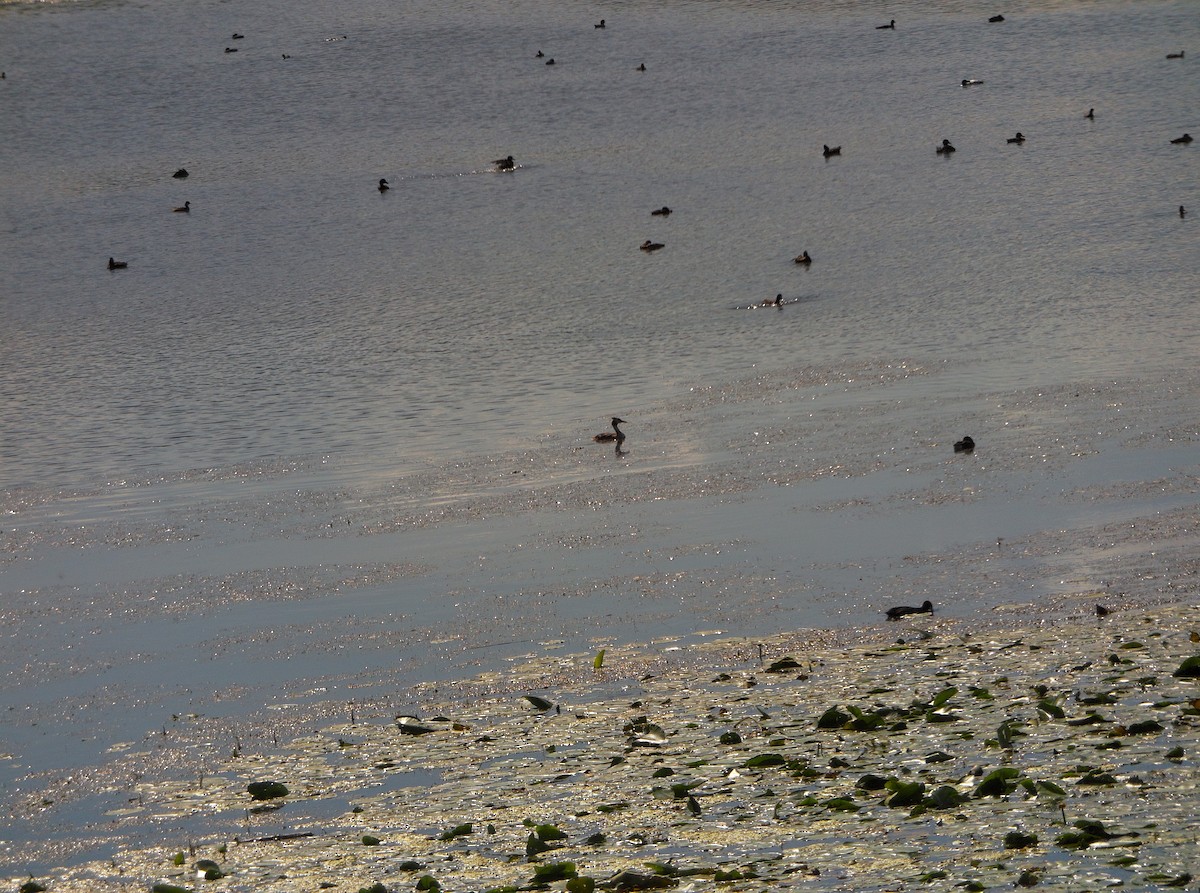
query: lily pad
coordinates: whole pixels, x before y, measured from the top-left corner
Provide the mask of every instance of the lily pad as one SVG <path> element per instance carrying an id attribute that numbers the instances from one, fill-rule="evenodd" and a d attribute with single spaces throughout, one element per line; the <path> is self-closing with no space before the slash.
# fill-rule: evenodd
<path id="1" fill-rule="evenodd" d="M 247 791 L 255 801 L 263 801 L 285 797 L 289 794 L 289 790 L 283 783 L 271 781 L 266 782 L 253 782 L 247 785 Z"/>

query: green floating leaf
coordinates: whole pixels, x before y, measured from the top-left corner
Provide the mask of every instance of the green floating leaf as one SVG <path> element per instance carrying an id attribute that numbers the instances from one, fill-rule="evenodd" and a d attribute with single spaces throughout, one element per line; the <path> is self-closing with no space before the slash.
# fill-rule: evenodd
<path id="1" fill-rule="evenodd" d="M 534 883 L 550 883 L 575 877 L 577 873 L 575 864 L 571 862 L 560 862 L 543 865 L 536 867 L 532 881 Z"/>
<path id="2" fill-rule="evenodd" d="M 598 846 L 604 844 L 607 840 L 606 835 L 602 832 L 596 832 L 586 838 L 585 839 L 584 843 L 591 846 Z"/>
<path id="3" fill-rule="evenodd" d="M 1011 792 L 1015 787 L 1015 780 L 1020 774 L 1017 769 L 1010 767 L 1003 767 L 990 772 L 976 788 L 974 794 L 975 799 L 987 796 L 999 797 Z"/>
<path id="4" fill-rule="evenodd" d="M 1183 748 L 1181 746 L 1177 746 L 1166 753 L 1165 758 L 1171 761 L 1181 761 L 1184 757 L 1185 753 Z"/>
<path id="5" fill-rule="evenodd" d="M 656 889 L 660 889 L 677 886 L 679 882 L 677 879 L 660 875 L 646 874 L 630 871 L 621 871 L 603 883 L 604 887 L 612 889 L 619 892 Z"/>
<path id="6" fill-rule="evenodd" d="M 535 825 L 534 832 L 538 838 L 543 841 L 564 840 L 568 838 L 568 834 L 555 826 L 550 824 Z"/>
<path id="7" fill-rule="evenodd" d="M 1004 839 L 1004 847 L 1007 849 L 1020 849 L 1035 846 L 1038 842 L 1038 838 L 1036 834 L 1027 834 L 1017 831 L 1007 833 Z"/>
<path id="8" fill-rule="evenodd" d="M 764 672 L 776 674 L 787 672 L 799 669 L 802 669 L 802 665 L 792 657 L 786 657 L 776 661 L 766 668 Z"/>
<path id="9" fill-rule="evenodd" d="M 745 768 L 765 768 L 786 765 L 787 761 L 781 754 L 773 753 L 766 753 L 748 759 L 745 764 Z"/>
<path id="10" fill-rule="evenodd" d="M 951 686 L 944 689 L 935 696 L 931 705 L 931 709 L 937 710 L 944 706 L 946 703 L 958 693 L 958 688 Z"/>
<path id="11" fill-rule="evenodd" d="M 903 808 L 920 804 L 924 797 L 926 788 L 924 782 L 907 782 L 892 778 L 888 780 L 886 787 L 891 793 L 885 801 L 886 805 L 893 808 Z"/>
<path id="12" fill-rule="evenodd" d="M 874 774 L 868 773 L 859 778 L 855 785 L 856 788 L 869 791 L 880 790 L 884 788 L 887 781 L 884 777 Z"/>
<path id="13" fill-rule="evenodd" d="M 378 846 L 380 843 L 380 839 L 372 835 L 362 835 L 361 841 L 364 846 Z"/>
<path id="14" fill-rule="evenodd" d="M 151 893 L 194 893 L 190 889 L 167 883 L 156 883 L 151 888 Z"/>
<path id="15" fill-rule="evenodd" d="M 1179 678 L 1193 678 L 1200 677 L 1200 655 L 1196 655 L 1188 658 L 1173 672 L 1173 676 Z"/>
<path id="16" fill-rule="evenodd" d="M 942 785 L 937 788 L 929 795 L 928 804 L 937 809 L 949 809 L 958 807 L 969 799 L 955 788 L 949 785 Z"/>
<path id="17" fill-rule="evenodd" d="M 387 889 L 381 882 L 376 882 L 370 886 L 359 889 L 358 893 L 388 893 Z"/>
<path id="18" fill-rule="evenodd" d="M 31 878 L 30 880 L 23 883 L 18 889 L 18 893 L 44 893 L 47 888 L 42 884 Z"/>
<path id="19" fill-rule="evenodd" d="M 420 878 L 415 885 L 417 890 L 426 891 L 436 891 L 440 890 L 440 884 L 435 878 L 430 875 L 425 875 Z"/>
<path id="20" fill-rule="evenodd" d="M 834 811 L 853 812 L 858 812 L 861 808 L 860 804 L 856 803 L 852 798 L 844 797 L 839 797 L 823 801 L 821 805 Z"/>
<path id="21" fill-rule="evenodd" d="M 928 764 L 935 764 L 953 761 L 954 757 L 946 753 L 938 751 L 930 754 L 926 756 L 925 761 Z"/>
<path id="22" fill-rule="evenodd" d="M 448 841 L 461 836 L 469 835 L 473 833 L 473 823 L 465 823 L 459 825 L 452 829 L 447 831 L 440 835 L 438 839 L 442 841 Z"/>
<path id="23" fill-rule="evenodd" d="M 595 890 L 596 884 L 593 878 L 586 876 L 576 876 L 568 880 L 565 886 L 567 893 L 591 893 Z"/>
<path id="24" fill-rule="evenodd" d="M 923 874 L 918 877 L 918 882 L 927 884 L 937 880 L 945 879 L 950 875 L 944 870 L 938 869 Z"/>
<path id="25" fill-rule="evenodd" d="M 719 742 L 724 745 L 734 745 L 742 743 L 742 737 L 735 731 L 728 731 L 720 735 Z"/>
<path id="26" fill-rule="evenodd" d="M 607 814 L 628 808 L 630 805 L 628 801 L 620 801 L 614 803 L 601 805 L 597 807 L 597 811 L 603 814 Z"/>
<path id="27" fill-rule="evenodd" d="M 247 787 L 248 792 L 255 801 L 262 801 L 286 797 L 289 793 L 289 789 L 281 782 L 256 782 L 250 783 Z"/>
<path id="28" fill-rule="evenodd" d="M 527 860 L 532 860 L 539 855 L 552 849 L 550 845 L 538 838 L 536 834 L 531 833 L 527 836 L 525 851 Z"/>
<path id="29" fill-rule="evenodd" d="M 1078 785 L 1094 785 L 1098 786 L 1107 785 L 1113 785 L 1117 784 L 1117 779 L 1108 772 L 1097 770 L 1089 772 L 1075 783 Z"/>
<path id="30" fill-rule="evenodd" d="M 1164 727 L 1156 721 L 1152 720 L 1148 720 L 1130 724 L 1126 729 L 1127 734 L 1131 735 L 1144 734 L 1153 734 L 1162 731 Z"/>
<path id="31" fill-rule="evenodd" d="M 842 712 L 837 706 L 833 706 L 824 712 L 818 720 L 817 727 L 822 730 L 839 729 L 843 727 L 851 718 L 849 714 Z"/>
<path id="32" fill-rule="evenodd" d="M 606 649 L 600 649 L 597 653 L 593 661 L 593 670 L 599 670 L 603 667 L 606 651 Z"/>

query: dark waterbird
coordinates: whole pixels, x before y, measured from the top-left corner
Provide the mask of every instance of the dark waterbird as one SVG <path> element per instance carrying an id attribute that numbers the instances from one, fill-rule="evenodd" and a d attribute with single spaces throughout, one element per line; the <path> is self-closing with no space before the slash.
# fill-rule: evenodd
<path id="1" fill-rule="evenodd" d="M 1189 133 L 1184 133 L 1181 137 L 1173 139 L 1170 142 L 1173 144 L 1190 144 L 1193 140 Z"/>
<path id="2" fill-rule="evenodd" d="M 515 169 L 515 163 L 513 155 L 509 155 L 502 159 L 498 159 L 493 162 L 499 171 L 511 171 Z"/>
<path id="3" fill-rule="evenodd" d="M 955 453 L 964 452 L 972 452 L 975 447 L 975 443 L 970 436 L 965 436 L 963 439 L 954 443 L 953 448 Z"/>
<path id="4" fill-rule="evenodd" d="M 593 440 L 598 443 L 622 442 L 626 439 L 626 435 L 620 430 L 619 425 L 628 423 L 619 417 L 612 417 L 611 424 L 613 428 L 612 432 L 604 432 L 594 435 Z"/>
<path id="5" fill-rule="evenodd" d="M 1185 56 L 1185 51 L 1182 50 L 1176 53 L 1167 54 L 1166 59 L 1183 59 Z"/>
<path id="6" fill-rule="evenodd" d="M 899 606 L 893 607 L 887 610 L 886 614 L 888 621 L 895 621 L 912 614 L 929 613 L 933 613 L 933 606 L 931 601 L 925 600 L 920 607 L 904 606 Z"/>
<path id="7" fill-rule="evenodd" d="M 108 270 L 124 269 L 128 266 L 127 262 L 121 261 L 116 261 L 112 256 L 108 260 Z"/>
<path id="8" fill-rule="evenodd" d="M 378 183 L 378 192 L 384 193 L 390 189 L 389 183 L 385 178 L 381 178 Z"/>
<path id="9" fill-rule="evenodd" d="M 647 252 L 651 252 L 656 251 L 665 247 L 664 243 L 658 243 L 647 240 L 641 244 L 640 249 Z"/>
<path id="10" fill-rule="evenodd" d="M 599 29 L 604 29 L 606 26 L 606 22 L 603 18 L 598 23 L 594 25 L 594 28 Z"/>
<path id="11" fill-rule="evenodd" d="M 185 201 L 183 206 L 176 207 L 171 210 L 176 213 L 190 213 L 190 201 Z"/>
<path id="12" fill-rule="evenodd" d="M 189 172 L 185 168 L 181 168 L 174 172 L 172 176 L 177 179 L 181 179 L 189 177 Z"/>
<path id="13" fill-rule="evenodd" d="M 827 145 L 823 145 L 823 157 L 828 158 L 834 156 L 841 156 L 841 146 L 831 147 Z"/>
<path id="14" fill-rule="evenodd" d="M 766 299 L 761 302 L 760 306 L 764 307 L 777 306 L 782 306 L 783 302 L 782 294 L 781 293 L 776 296 L 774 300 Z"/>
<path id="15" fill-rule="evenodd" d="M 884 25 L 876 26 L 876 30 L 895 30 L 895 19 L 889 21 L 889 23 Z"/>
<path id="16" fill-rule="evenodd" d="M 1187 213 L 1186 208 L 1181 204 L 1178 209 L 1178 213 L 1180 218 L 1185 218 Z"/>
<path id="17" fill-rule="evenodd" d="M 1095 117 L 1094 112 L 1094 108 L 1090 108 L 1088 113 L 1084 117 L 1093 121 Z"/>
<path id="18" fill-rule="evenodd" d="M 1005 141 L 1009 144 L 1023 144 L 1026 140 L 1026 139 L 1021 132 L 1017 132 L 1013 138 L 1009 138 Z"/>
<path id="19" fill-rule="evenodd" d="M 947 155 L 955 152 L 956 148 L 952 145 L 948 139 L 944 139 L 941 146 L 936 149 L 937 154 L 945 154 Z"/>
<path id="20" fill-rule="evenodd" d="M 802 254 L 795 257 L 794 262 L 795 264 L 804 265 L 808 265 L 812 263 L 812 259 L 806 249 Z"/>
<path id="21" fill-rule="evenodd" d="M 997 23 L 1005 21 L 1004 16 L 999 14 L 992 16 L 987 20 L 991 23 Z"/>
<path id="22" fill-rule="evenodd" d="M 652 211 L 651 214 L 653 216 L 666 216 L 672 214 L 672 209 L 666 205 L 662 207 Z"/>
<path id="23" fill-rule="evenodd" d="M 1100 604 L 1095 604 L 1095 612 L 1098 617 L 1102 617 L 1106 616 L 1110 613 L 1110 609 Z"/>

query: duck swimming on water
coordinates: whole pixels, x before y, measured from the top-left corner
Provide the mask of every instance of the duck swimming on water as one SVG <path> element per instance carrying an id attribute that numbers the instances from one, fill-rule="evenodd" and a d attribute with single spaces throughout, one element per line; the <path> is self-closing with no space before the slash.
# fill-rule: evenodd
<path id="1" fill-rule="evenodd" d="M 388 182 L 385 178 L 381 178 L 378 183 L 378 191 L 384 193 L 390 189 L 390 186 Z"/>
<path id="2" fill-rule="evenodd" d="M 876 30 L 895 30 L 895 21 L 893 18 L 889 23 L 884 25 L 876 26 Z"/>
<path id="3" fill-rule="evenodd" d="M 908 615 L 933 612 L 933 606 L 931 601 L 925 600 L 920 607 L 902 606 L 893 607 L 887 610 L 886 614 L 888 621 L 896 621 Z"/>
<path id="4" fill-rule="evenodd" d="M 841 146 L 831 147 L 827 145 L 823 145 L 823 157 L 828 158 L 834 156 L 841 156 Z"/>
<path id="5" fill-rule="evenodd" d="M 183 206 L 173 208 L 173 212 L 178 213 L 190 213 L 190 201 L 185 201 Z"/>
<path id="6" fill-rule="evenodd" d="M 651 214 L 653 216 L 666 216 L 672 214 L 672 209 L 667 206 L 664 206 L 660 208 L 652 211 Z"/>
<path id="7" fill-rule="evenodd" d="M 794 264 L 807 265 L 812 264 L 812 259 L 806 249 L 802 254 L 794 258 Z"/>
<path id="8" fill-rule="evenodd" d="M 759 306 L 766 307 L 774 306 L 778 307 L 783 305 L 783 300 L 781 292 L 774 300 L 763 300 Z"/>
<path id="9" fill-rule="evenodd" d="M 108 260 L 108 270 L 124 269 L 128 266 L 127 262 L 121 261 L 116 261 L 112 256 Z"/>
<path id="10" fill-rule="evenodd" d="M 1005 141 L 1009 144 L 1023 144 L 1026 140 L 1026 139 L 1021 132 L 1017 132 L 1013 138 L 1009 138 Z"/>
<path id="11" fill-rule="evenodd" d="M 1188 133 L 1184 133 L 1181 137 L 1173 139 L 1170 142 L 1173 144 L 1188 144 L 1193 141 L 1193 137 Z"/>
<path id="12" fill-rule="evenodd" d="M 512 171 L 515 167 L 514 157 L 510 155 L 502 159 L 498 159 L 493 162 L 496 166 L 497 170 L 502 171 Z"/>
<path id="13" fill-rule="evenodd" d="M 646 239 L 641 245 L 639 249 L 648 252 L 656 251 L 665 247 L 664 243 L 656 243 Z"/>
<path id="14" fill-rule="evenodd" d="M 941 146 L 936 149 L 937 154 L 949 154 L 956 151 L 955 147 L 950 142 L 948 139 L 944 139 Z"/>
<path id="15" fill-rule="evenodd" d="M 613 428 L 612 432 L 604 432 L 594 435 L 593 440 L 598 443 L 605 443 L 614 442 L 621 443 L 626 439 L 626 435 L 620 430 L 619 425 L 628 423 L 619 417 L 612 417 L 611 424 Z"/>

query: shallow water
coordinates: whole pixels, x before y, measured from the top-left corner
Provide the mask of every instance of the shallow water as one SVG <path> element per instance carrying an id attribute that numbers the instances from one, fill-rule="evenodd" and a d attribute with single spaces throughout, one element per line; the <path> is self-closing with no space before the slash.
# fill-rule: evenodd
<path id="1" fill-rule="evenodd" d="M 282 4 L 0 3 L 0 166 L 0 267 L 0 484 L 6 521 L 0 570 L 6 648 L 0 685 L 10 708 L 0 775 L 14 804 L 36 799 L 46 779 L 192 711 L 240 716 L 275 702 L 404 695 L 407 685 L 491 668 L 533 648 L 589 649 L 721 629 L 731 634 L 876 623 L 884 605 L 927 598 L 957 617 L 1067 591 L 1171 596 L 1190 567 L 1186 516 L 1196 503 L 1197 257 L 1194 221 L 1175 209 L 1196 204 L 1197 155 L 1168 139 L 1196 128 L 1194 61 L 1164 59 L 1200 32 L 1192 3 L 1024 3 L 995 26 L 966 4 L 895 6 L 895 33 L 851 3 L 659 4 L 577 9 L 532 2 L 430 8 L 416 3 Z M 67 817 L 22 810 L 3 835 L 12 845 Z M 614 412 L 630 420 L 624 454 L 589 441 Z M 973 456 L 954 456 L 949 444 L 968 432 L 981 444 Z M 512 152 L 520 168 L 496 174 L 490 160 Z M 959 148 L 951 159 L 933 153 L 943 137 Z M 636 250 L 647 237 L 667 244 L 653 255 Z M 752 307 L 782 292 L 784 308 Z"/>

